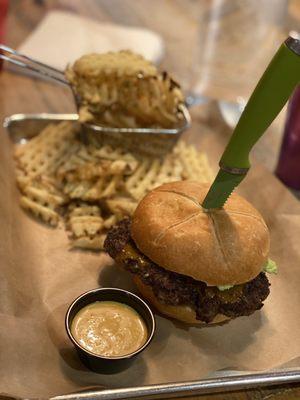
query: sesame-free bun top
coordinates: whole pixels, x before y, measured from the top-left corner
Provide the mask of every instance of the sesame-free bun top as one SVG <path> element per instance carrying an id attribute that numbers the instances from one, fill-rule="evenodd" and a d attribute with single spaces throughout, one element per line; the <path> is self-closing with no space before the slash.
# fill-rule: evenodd
<path id="1" fill-rule="evenodd" d="M 191 181 L 180 181 L 162 185 L 147 194 L 139 204 L 133 216 L 131 228 L 131 234 L 134 241 L 139 250 L 155 263 L 168 270 L 191 277 L 212 286 L 241 284 L 249 281 L 256 277 L 261 271 L 268 258 L 270 241 L 268 228 L 259 212 L 248 202 L 242 197 L 234 193 L 229 198 L 222 209 L 208 210 L 203 209 L 201 205 L 209 188 L 209 185 Z"/>

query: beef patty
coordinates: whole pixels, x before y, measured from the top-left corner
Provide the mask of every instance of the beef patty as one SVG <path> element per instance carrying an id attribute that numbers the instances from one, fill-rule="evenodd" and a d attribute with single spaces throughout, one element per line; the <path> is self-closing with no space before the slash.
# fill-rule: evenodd
<path id="1" fill-rule="evenodd" d="M 213 286 L 207 286 L 204 282 L 196 280 L 188 276 L 166 270 L 153 262 L 138 250 L 130 234 L 130 218 L 125 218 L 116 225 L 109 231 L 104 244 L 104 247 L 108 254 L 124 267 L 128 271 L 138 276 L 145 285 L 149 285 L 157 298 L 161 303 L 171 305 L 187 305 L 194 309 L 196 314 L 196 319 L 209 323 L 214 319 L 217 314 L 222 314 L 228 317 L 232 318 L 249 315 L 263 306 L 263 302 L 269 294 L 269 287 L 270 285 L 265 273 L 261 272 L 256 278 L 244 284 L 237 285 L 232 288 L 222 291 Z"/>

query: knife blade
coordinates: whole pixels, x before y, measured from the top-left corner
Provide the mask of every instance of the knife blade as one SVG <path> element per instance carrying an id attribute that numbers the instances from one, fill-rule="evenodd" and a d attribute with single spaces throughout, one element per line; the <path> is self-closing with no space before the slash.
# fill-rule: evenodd
<path id="1" fill-rule="evenodd" d="M 245 177 L 250 167 L 249 154 L 252 148 L 281 110 L 300 80 L 300 40 L 289 37 L 280 47 L 268 66 L 258 83 L 245 108 L 221 158 L 219 165 L 220 169 L 202 204 L 203 208 L 208 209 L 213 209 L 222 208 L 226 201 L 233 191 L 241 182 Z"/>
<path id="2" fill-rule="evenodd" d="M 220 169 L 215 179 L 215 180 L 206 196 L 204 201 L 202 205 L 204 209 L 217 209 L 222 207 L 225 203 L 233 191 L 240 183 L 244 178 L 247 174 L 232 174 L 229 172 Z"/>

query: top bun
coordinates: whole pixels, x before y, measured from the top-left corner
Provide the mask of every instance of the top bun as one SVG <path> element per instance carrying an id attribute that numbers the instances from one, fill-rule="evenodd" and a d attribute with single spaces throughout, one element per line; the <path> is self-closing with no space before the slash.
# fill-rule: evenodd
<path id="1" fill-rule="evenodd" d="M 212 286 L 241 284 L 249 281 L 256 277 L 261 271 L 268 258 L 270 241 L 268 228 L 259 212 L 248 202 L 243 198 L 235 193 L 231 195 L 222 209 L 208 210 L 203 209 L 201 205 L 209 188 L 209 184 L 187 181 L 181 181 L 162 185 L 146 195 L 139 204 L 133 216 L 131 231 L 132 238 L 141 252 L 158 265 L 168 270 L 192 277 L 196 280 L 202 281 Z"/>

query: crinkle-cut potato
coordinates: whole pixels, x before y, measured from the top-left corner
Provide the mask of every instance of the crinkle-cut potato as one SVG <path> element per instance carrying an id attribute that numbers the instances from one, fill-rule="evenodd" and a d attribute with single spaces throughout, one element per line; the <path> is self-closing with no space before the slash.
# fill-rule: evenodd
<path id="1" fill-rule="evenodd" d="M 78 145 L 75 140 L 75 137 L 78 130 L 78 125 L 72 125 L 66 121 L 61 123 L 57 130 L 53 124 L 48 125 L 40 134 L 36 136 L 24 145 L 18 146 L 15 151 L 15 156 L 18 168 L 26 173 L 26 176 L 32 177 L 39 176 L 45 173 L 48 175 L 55 172 L 57 168 L 75 152 L 77 151 Z"/>
<path id="2" fill-rule="evenodd" d="M 92 237 L 88 236 L 84 236 L 74 239 L 71 240 L 71 247 L 73 248 L 77 248 L 81 249 L 98 251 L 104 249 L 104 243 L 106 236 L 105 234 L 100 234 L 102 235 L 97 235 Z"/>
<path id="3" fill-rule="evenodd" d="M 142 74 L 147 77 L 157 75 L 157 68 L 149 61 L 148 61 L 142 56 L 127 50 L 117 52 L 110 52 L 103 54 L 94 53 L 83 56 L 74 63 L 73 69 L 74 73 L 89 79 L 102 80 L 106 76 L 110 76 L 112 75 L 121 77 L 126 76 L 130 77 Z M 66 71 L 71 72 L 71 68 Z"/>
<path id="4" fill-rule="evenodd" d="M 35 216 L 42 219 L 45 222 L 54 227 L 58 225 L 59 219 L 59 214 L 52 209 L 47 206 L 40 203 L 26 196 L 21 196 L 20 200 L 20 204 L 22 208 L 29 211 Z"/>
<path id="5" fill-rule="evenodd" d="M 16 181 L 21 193 L 20 205 L 41 220 L 54 227 L 63 222 L 69 234 L 70 248 L 88 249 L 95 251 L 103 250 L 103 245 L 108 229 L 125 216 L 132 215 L 139 201 L 147 192 L 164 183 L 186 179 L 191 179 L 203 182 L 209 182 L 213 179 L 206 155 L 180 139 L 175 146 L 163 156 L 159 155 L 155 156 L 144 154 L 138 151 L 130 151 L 120 146 L 116 147 L 98 142 L 86 144 L 79 140 L 79 128 L 77 123 L 71 122 L 62 122 L 57 124 L 51 124 L 25 144 L 16 146 L 15 150 L 16 170 Z"/>
<path id="6" fill-rule="evenodd" d="M 181 108 L 184 98 L 179 85 L 165 72 L 159 72 L 155 66 L 141 56 L 130 51 L 120 51 L 101 54 L 89 54 L 83 56 L 66 69 L 66 76 L 70 83 L 76 96 L 80 100 L 79 107 L 79 117 L 82 122 L 92 122 L 107 126 L 132 128 L 141 127 L 154 127 L 169 128 L 177 126 L 183 118 Z"/>
<path id="7" fill-rule="evenodd" d="M 199 180 L 199 176 L 205 182 L 210 182 L 212 179 L 212 172 L 210 168 L 206 154 L 198 152 L 194 145 L 188 145 L 183 141 L 179 141 L 177 145 L 174 149 L 174 155 L 177 162 L 177 168 L 180 164 L 180 168 L 182 168 L 181 175 L 181 179 L 190 180 Z"/>
<path id="8" fill-rule="evenodd" d="M 70 210 L 68 225 L 74 237 L 78 238 L 86 235 L 92 237 L 96 236 L 102 229 L 104 220 L 101 216 L 101 212 L 99 206 L 91 206 L 83 204 L 77 207 L 71 207 Z"/>
<path id="9" fill-rule="evenodd" d="M 78 179 L 74 182 L 68 182 L 64 185 L 63 190 L 64 194 L 71 199 L 80 199 L 89 202 L 98 201 L 98 200 L 112 197 L 118 191 L 118 187 L 121 179 L 121 175 L 117 175 L 109 177 L 101 177 L 94 181 L 86 181 Z"/>
<path id="10" fill-rule="evenodd" d="M 94 250 L 102 250 L 104 241 L 106 236 L 103 232 L 104 228 L 108 229 L 117 222 L 116 216 L 112 215 L 104 220 L 101 214 L 101 210 L 99 206 L 95 205 L 88 205 L 82 202 L 78 204 L 70 204 L 68 218 L 68 227 L 71 232 L 71 248 L 80 248 Z"/>
<path id="11" fill-rule="evenodd" d="M 134 211 L 137 206 L 138 202 L 133 199 L 128 198 L 124 197 L 114 197 L 114 198 L 106 200 L 106 205 L 110 211 L 111 212 L 112 212 L 114 216 L 119 216 L 121 217 L 128 216 L 132 215 Z"/>

